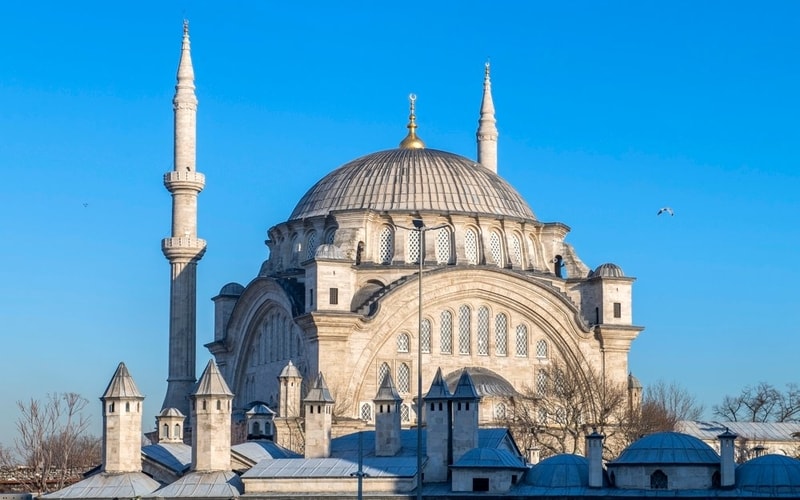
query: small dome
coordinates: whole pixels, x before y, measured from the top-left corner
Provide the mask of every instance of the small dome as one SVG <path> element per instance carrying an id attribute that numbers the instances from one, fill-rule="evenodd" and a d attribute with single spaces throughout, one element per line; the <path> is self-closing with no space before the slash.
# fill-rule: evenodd
<path id="1" fill-rule="evenodd" d="M 588 486 L 589 463 L 586 458 L 578 455 L 570 454 L 560 454 L 548 458 L 535 465 L 526 475 L 525 482 L 531 485 L 548 488 L 559 488 L 582 487 Z"/>
<path id="2" fill-rule="evenodd" d="M 786 456 L 773 454 L 768 454 L 748 461 L 736 468 L 736 486 L 741 489 L 747 491 L 772 494 L 800 493 L 800 460 Z"/>
<path id="3" fill-rule="evenodd" d="M 240 296 L 244 291 L 244 287 L 238 283 L 232 282 L 223 286 L 220 291 L 219 295 L 223 295 Z"/>
<path id="4" fill-rule="evenodd" d="M 316 249 L 315 254 L 315 258 L 318 259 L 343 260 L 344 256 L 340 248 L 332 244 L 322 244 Z"/>
<path id="5" fill-rule="evenodd" d="M 290 360 L 286 366 L 282 370 L 278 378 L 303 378 L 296 366 Z"/>
<path id="6" fill-rule="evenodd" d="M 494 448 L 473 448 L 463 455 L 452 467 L 505 468 L 517 468 L 521 469 L 525 467 L 521 460 L 506 450 Z"/>
<path id="7" fill-rule="evenodd" d="M 176 417 L 185 418 L 185 414 L 184 416 L 178 409 L 171 407 L 163 409 L 162 409 L 158 416 L 161 417 Z"/>
<path id="8" fill-rule="evenodd" d="M 633 443 L 622 452 L 617 459 L 608 465 L 657 464 L 680 464 L 697 465 L 720 464 L 720 457 L 711 447 L 696 437 L 676 432 L 663 432 L 649 435 L 642 438 Z"/>
<path id="9" fill-rule="evenodd" d="M 275 412 L 273 411 L 267 406 L 263 404 L 255 404 L 251 409 L 246 412 L 246 415 L 251 416 L 266 416 L 275 415 Z"/>
<path id="10" fill-rule="evenodd" d="M 612 263 L 604 263 L 597 267 L 594 271 L 590 273 L 589 277 L 596 277 L 594 276 L 605 277 L 618 278 L 625 277 L 623 270 L 617 265 Z"/>
<path id="11" fill-rule="evenodd" d="M 480 367 L 468 367 L 463 369 L 468 373 L 472 380 L 473 385 L 479 397 L 492 396 L 513 397 L 519 395 L 514 388 L 506 379 L 491 370 Z M 462 370 L 458 370 L 448 374 L 445 378 L 445 380 L 451 392 L 455 392 Z"/>
<path id="12" fill-rule="evenodd" d="M 636 377 L 631 374 L 633 373 L 629 373 L 628 380 L 628 389 L 642 389 L 643 387 L 641 383 Z"/>

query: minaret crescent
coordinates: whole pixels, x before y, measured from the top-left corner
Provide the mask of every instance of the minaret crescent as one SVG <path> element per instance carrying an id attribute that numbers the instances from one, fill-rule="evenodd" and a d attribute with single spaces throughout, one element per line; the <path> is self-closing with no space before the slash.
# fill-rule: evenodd
<path id="1" fill-rule="evenodd" d="M 172 196 L 172 226 L 171 236 L 162 240 L 162 250 L 171 266 L 169 328 L 169 348 L 168 387 L 162 408 L 176 408 L 186 415 L 190 415 L 189 396 L 193 389 L 196 379 L 196 268 L 206 249 L 206 241 L 197 237 L 197 199 L 205 184 L 205 176 L 196 170 L 196 123 L 197 99 L 195 94 L 194 75 L 191 56 L 188 21 L 184 21 L 182 46 L 177 75 L 176 93 L 173 100 L 174 120 L 174 161 L 173 170 L 164 174 L 164 185 Z"/>
<path id="2" fill-rule="evenodd" d="M 490 63 L 487 61 L 485 65 L 485 71 L 483 95 L 480 111 L 479 126 L 477 132 L 477 159 L 479 163 L 496 174 L 498 169 L 497 154 L 497 149 L 498 131 L 496 126 L 495 111 L 491 90 L 490 69 Z"/>

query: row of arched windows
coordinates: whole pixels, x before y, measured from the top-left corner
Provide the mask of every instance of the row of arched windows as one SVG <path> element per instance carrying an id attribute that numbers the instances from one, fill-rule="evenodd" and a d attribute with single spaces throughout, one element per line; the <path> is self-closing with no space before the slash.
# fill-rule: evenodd
<path id="1" fill-rule="evenodd" d="M 445 310 L 440 313 L 438 335 L 440 354 L 453 354 L 455 346 L 459 355 L 471 355 L 474 351 L 477 355 L 488 356 L 491 350 L 496 356 L 508 356 L 511 348 L 513 355 L 526 358 L 529 354 L 529 332 L 526 324 L 520 322 L 513 330 L 513 341 L 509 342 L 509 319 L 505 313 L 498 313 L 491 321 L 489 308 L 485 306 L 479 307 L 474 322 L 471 306 L 463 305 L 457 309 L 457 321 L 454 320 L 453 311 Z M 432 334 L 433 328 L 430 319 L 424 319 L 421 324 L 420 339 L 420 348 L 423 353 L 432 353 Z M 397 335 L 397 353 L 408 353 L 410 348 L 410 335 L 404 331 Z M 536 341 L 534 354 L 537 359 L 548 359 L 549 349 L 546 339 L 540 339 Z M 458 335 L 454 344 L 454 334 Z M 476 339 L 473 345 L 473 335 Z"/>
<path id="2" fill-rule="evenodd" d="M 294 331 L 293 322 L 281 311 L 276 309 L 272 311 L 262 323 L 260 333 L 253 341 L 249 358 L 249 366 L 256 366 L 271 362 L 293 359 L 301 355 L 302 347 L 301 337 Z"/>

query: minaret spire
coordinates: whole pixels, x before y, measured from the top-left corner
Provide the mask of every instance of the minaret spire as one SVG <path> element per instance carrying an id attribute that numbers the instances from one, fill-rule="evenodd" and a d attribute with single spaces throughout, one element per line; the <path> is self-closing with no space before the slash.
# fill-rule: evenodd
<path id="1" fill-rule="evenodd" d="M 174 120 L 174 169 L 164 175 L 164 185 L 172 195 L 172 236 L 162 240 L 162 250 L 171 267 L 168 388 L 162 408 L 175 408 L 185 415 L 190 415 L 189 396 L 194 387 L 196 358 L 196 266 L 206 250 L 206 242 L 197 237 L 197 198 L 205 183 L 205 176 L 196 170 L 196 121 L 197 99 L 195 94 L 194 73 L 191 58 L 188 21 L 184 21 L 182 47 L 177 76 L 176 92 L 173 100 Z"/>
<path id="2" fill-rule="evenodd" d="M 485 167 L 497 174 L 497 147 L 498 131 L 496 126 L 495 111 L 491 91 L 490 68 L 490 61 L 485 62 L 485 71 L 483 95 L 480 112 L 479 125 L 477 132 L 478 162 Z"/>

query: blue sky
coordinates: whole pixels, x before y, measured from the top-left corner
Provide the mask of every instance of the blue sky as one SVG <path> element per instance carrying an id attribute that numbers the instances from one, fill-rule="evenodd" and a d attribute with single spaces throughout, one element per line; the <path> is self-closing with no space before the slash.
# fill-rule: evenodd
<path id="1" fill-rule="evenodd" d="M 146 398 L 145 429 L 150 429 L 166 388 L 169 267 L 160 250 L 160 239 L 169 235 L 171 200 L 160 179 L 172 166 L 172 100 L 184 16 L 190 19 L 198 98 L 198 168 L 208 179 L 199 199 L 199 233 L 209 244 L 198 271 L 198 363 L 202 367 L 211 356 L 201 345 L 213 338 L 212 298 L 227 281 L 249 282 L 268 254 L 263 242 L 268 228 L 286 219 L 304 192 L 327 172 L 357 156 L 394 147 L 405 135 L 408 93 L 416 92 L 419 133 L 430 147 L 473 157 L 484 62 L 490 56 L 499 131 L 499 173 L 518 189 L 541 221 L 560 221 L 573 228 L 568 238 L 589 267 L 613 261 L 637 279 L 634 289 L 634 322 L 647 328 L 633 344 L 629 366 L 645 385 L 660 380 L 679 382 L 709 406 L 761 379 L 782 386 L 797 379 L 797 353 L 800 346 L 798 272 L 800 161 L 800 39 L 797 35 L 800 4 L 787 2 L 496 2 L 461 1 L 420 3 L 341 2 L 151 2 L 134 3 L 0 3 L 0 254 L 0 331 L 4 342 L 0 399 L 8 403 L 71 390 L 91 399 L 96 433 L 101 419 L 96 401 L 119 361 L 125 361 Z M 0 443 L 12 440 L 14 412 L 0 415 Z M 675 217 L 655 216 L 665 204 L 675 209 Z"/>

